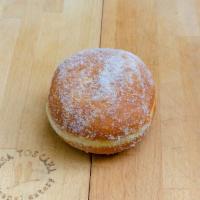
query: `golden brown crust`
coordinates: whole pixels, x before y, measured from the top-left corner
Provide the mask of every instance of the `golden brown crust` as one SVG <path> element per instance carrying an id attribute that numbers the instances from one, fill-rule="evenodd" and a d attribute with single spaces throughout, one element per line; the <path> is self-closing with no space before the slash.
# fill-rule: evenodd
<path id="1" fill-rule="evenodd" d="M 56 133 L 65 141 L 72 146 L 84 151 L 87 152 L 99 154 L 112 154 L 117 153 L 135 146 L 138 141 L 143 137 L 149 127 L 150 123 L 141 129 L 136 133 L 131 134 L 133 135 L 124 136 L 120 138 L 111 141 L 111 140 L 94 139 L 92 140 L 88 138 L 83 138 L 85 137 L 75 135 L 71 133 L 64 131 L 62 131 L 60 127 L 54 122 L 50 113 L 49 107 L 47 104 L 46 110 L 49 121 Z M 154 103 L 151 114 L 151 119 L 153 118 L 155 107 L 155 103 Z"/>
<path id="2" fill-rule="evenodd" d="M 99 139 L 106 139 L 110 140 L 131 134 L 138 131 L 142 127 L 149 123 L 152 119 L 152 114 L 155 102 L 155 89 L 153 80 L 149 71 L 141 60 L 133 54 L 122 50 L 106 49 L 90 49 L 79 53 L 66 60 L 59 66 L 54 75 L 51 86 L 48 101 L 49 109 L 52 117 L 55 122 L 62 130 L 94 140 Z M 92 150 L 88 147 L 88 152 L 118 152 L 118 150 L 128 147 L 131 144 L 127 144 L 117 149 Z M 117 75 L 114 71 L 114 65 L 124 71 L 118 71 Z M 107 60 L 114 62 L 110 64 Z M 121 61 L 121 66 L 118 65 Z M 99 81 L 102 79 L 103 83 Z"/>

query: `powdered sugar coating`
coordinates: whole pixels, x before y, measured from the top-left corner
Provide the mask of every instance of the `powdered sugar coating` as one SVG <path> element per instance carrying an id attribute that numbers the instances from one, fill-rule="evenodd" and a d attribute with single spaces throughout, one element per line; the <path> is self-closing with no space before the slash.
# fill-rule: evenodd
<path id="1" fill-rule="evenodd" d="M 49 102 L 51 113 L 57 123 L 63 130 L 67 130 L 72 133 L 81 135 L 90 138 L 105 138 L 110 140 L 119 139 L 125 135 L 132 134 L 149 122 L 155 95 L 154 86 L 154 82 L 150 72 L 142 61 L 138 57 L 127 51 L 117 49 L 99 48 L 94 49 L 89 49 L 82 51 L 68 59 L 59 65 L 53 79 L 49 97 Z"/>

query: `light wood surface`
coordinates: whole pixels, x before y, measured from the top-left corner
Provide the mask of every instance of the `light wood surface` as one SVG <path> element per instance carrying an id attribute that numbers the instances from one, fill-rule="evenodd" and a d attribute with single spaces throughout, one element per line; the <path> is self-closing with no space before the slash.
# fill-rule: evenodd
<path id="1" fill-rule="evenodd" d="M 200 77 L 200 4 L 198 0 L 104 0 L 0 0 L 0 199 L 17 199 L 88 200 L 184 200 L 200 200 Z M 150 68 L 155 78 L 157 90 L 157 110 L 150 132 L 136 148 L 113 156 L 92 156 L 71 148 L 55 135 L 48 122 L 45 112 L 45 105 L 47 98 L 50 81 L 56 66 L 61 60 L 82 49 L 92 47 L 103 47 L 122 48 L 133 52 L 143 59 Z M 44 186 L 50 178 L 49 186 Z"/>

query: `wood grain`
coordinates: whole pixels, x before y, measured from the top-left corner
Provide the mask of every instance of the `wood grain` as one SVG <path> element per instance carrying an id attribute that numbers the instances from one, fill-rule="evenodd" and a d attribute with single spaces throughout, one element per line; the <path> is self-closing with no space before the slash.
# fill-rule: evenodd
<path id="1" fill-rule="evenodd" d="M 126 1 L 104 0 L 103 22 L 101 40 L 101 47 L 111 47 L 127 49 L 139 55 L 151 69 L 155 78 L 157 85 L 157 112 L 151 130 L 142 143 L 134 149 L 109 158 L 105 157 L 93 156 L 90 199 L 106 199 L 111 200 L 128 199 L 149 200 L 162 199 L 166 200 L 199 199 L 200 195 L 198 191 L 200 173 L 199 168 L 200 162 L 198 158 L 200 149 L 199 130 L 200 119 L 199 110 L 199 85 L 200 61 L 199 53 L 200 49 L 199 16 L 196 5 L 194 1 L 160 1 L 152 0 L 148 1 L 142 0 Z"/>
<path id="2" fill-rule="evenodd" d="M 13 149 L 33 150 L 38 150 L 40 154 L 45 153 L 56 164 L 56 171 L 52 175 L 55 181 L 54 186 L 47 191 L 34 198 L 47 199 L 64 199 L 66 198 L 75 200 L 81 199 L 86 200 L 88 198 L 90 171 L 90 159 L 88 155 L 83 153 L 68 146 L 55 135 L 49 125 L 45 112 L 45 106 L 51 79 L 57 64 L 66 57 L 83 48 L 98 47 L 100 37 L 102 2 L 101 0 L 91 0 L 65 1 L 45 1 L 38 0 L 30 1 L 13 1 L 3 2 L 1 6 L 3 7 L 0 22 L 0 46 L 1 70 L 0 81 L 1 85 L 0 100 L 0 114 L 1 118 L 0 123 L 0 140 L 1 156 Z M 41 181 L 50 175 L 43 172 L 41 179 L 38 183 L 25 183 L 32 177 L 40 174 L 34 167 L 44 170 L 38 159 L 30 160 L 28 157 L 20 158 L 16 154 L 13 162 L 14 168 L 9 164 L 5 164 L 9 171 L 5 171 L 8 178 L 0 180 L 0 188 L 6 195 L 10 194 L 14 200 L 15 192 L 18 188 L 29 195 L 33 194 L 37 196 L 37 192 L 42 186 Z M 17 187 L 10 189 L 6 189 L 5 186 L 9 186 L 13 184 Z M 0 169 L 1 176 L 6 167 Z M 0 199 L 5 198 L 0 193 Z M 29 171 L 31 165 L 34 169 Z M 24 199 L 29 199 L 26 195 Z"/>
<path id="3" fill-rule="evenodd" d="M 161 199 L 160 191 L 161 187 L 162 179 L 161 141 L 160 128 L 159 104 L 158 103 L 155 119 L 151 130 L 142 143 L 137 146 L 136 148 L 114 156 L 112 158 L 108 158 L 96 156 L 93 157 L 91 183 L 91 190 L 90 199 L 106 199 L 110 200 L 117 199 Z M 153 71 L 156 82 L 159 84 L 158 69 L 157 32 L 156 7 L 155 1 L 117 1 L 111 0 L 113 1 L 104 1 L 103 23 L 102 30 L 101 47 L 106 47 L 110 46 L 116 48 L 122 48 L 133 52 L 141 57 L 151 69 Z"/>
<path id="4" fill-rule="evenodd" d="M 24 0 L 0 0 L 0 178 L 0 199 L 21 199 L 20 195 L 24 194 L 24 199 L 36 199 L 103 200 L 196 200 L 200 199 L 200 161 L 199 157 L 200 151 L 200 88 L 200 4 L 198 0 L 147 0 Z M 51 78 L 58 63 L 65 58 L 82 49 L 91 47 L 104 47 L 121 48 L 131 51 L 141 57 L 151 70 L 156 81 L 157 93 L 157 111 L 151 129 L 142 142 L 135 148 L 113 156 L 101 156 L 93 155 L 90 161 L 90 156 L 70 147 L 55 135 L 48 122 L 45 112 L 45 107 Z M 55 183 L 50 182 L 50 186 L 42 187 L 50 177 Z"/>

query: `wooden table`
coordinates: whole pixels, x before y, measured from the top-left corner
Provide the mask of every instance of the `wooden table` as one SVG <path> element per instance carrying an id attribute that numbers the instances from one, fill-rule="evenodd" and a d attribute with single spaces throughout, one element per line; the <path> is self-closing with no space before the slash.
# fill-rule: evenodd
<path id="1" fill-rule="evenodd" d="M 200 200 L 200 195 L 200 0 L 75 0 L 0 0 L 0 7 L 0 199 L 16 199 L 89 200 Z M 103 47 L 122 48 L 133 52 L 143 59 L 152 71 L 157 85 L 157 111 L 150 132 L 137 147 L 114 156 L 101 156 L 89 155 L 74 149 L 64 143 L 60 138 L 55 135 L 48 122 L 45 112 L 45 105 L 52 76 L 56 66 L 62 59 L 84 48 Z"/>

